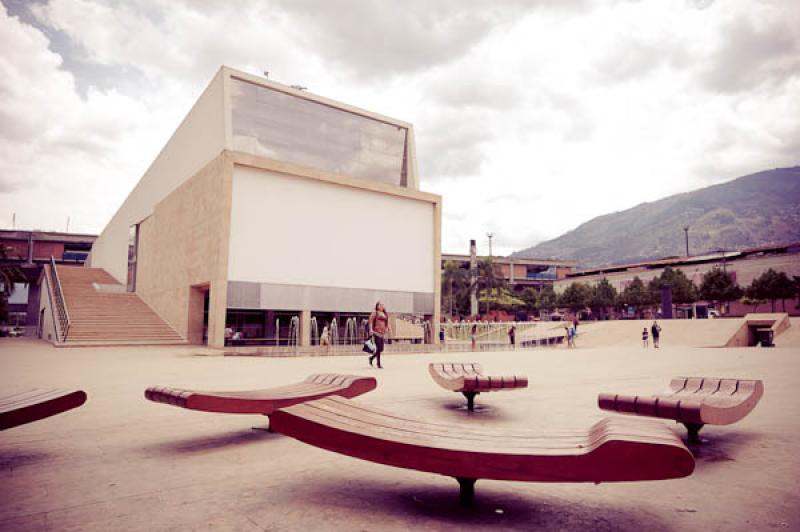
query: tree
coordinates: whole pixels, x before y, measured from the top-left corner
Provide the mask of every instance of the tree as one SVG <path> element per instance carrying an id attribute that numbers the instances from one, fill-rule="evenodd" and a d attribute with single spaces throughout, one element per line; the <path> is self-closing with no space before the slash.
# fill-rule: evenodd
<path id="1" fill-rule="evenodd" d="M 527 287 L 521 292 L 520 297 L 523 301 L 525 310 L 529 312 L 535 311 L 537 308 L 537 301 L 539 296 L 538 292 L 535 288 L 531 287 Z"/>
<path id="2" fill-rule="evenodd" d="M 752 283 L 744 291 L 744 297 L 741 302 L 746 305 L 752 305 L 753 307 L 752 312 L 757 312 L 759 305 L 765 304 L 768 300 L 760 298 L 757 292 Z"/>
<path id="3" fill-rule="evenodd" d="M 558 298 L 552 286 L 553 285 L 546 285 L 539 293 L 536 302 L 536 308 L 540 311 L 550 311 L 556 308 L 557 304 Z"/>
<path id="4" fill-rule="evenodd" d="M 459 310 L 458 299 L 462 299 L 465 291 L 468 298 L 469 284 L 469 272 L 463 268 L 457 261 L 446 261 L 442 271 L 442 292 L 447 295 L 442 301 L 442 312 L 452 317 L 457 312 L 460 314 Z"/>
<path id="5" fill-rule="evenodd" d="M 525 303 L 522 299 L 513 295 L 509 289 L 500 287 L 500 288 L 485 289 L 481 293 L 479 300 L 480 303 L 486 303 L 495 309 L 512 310 L 522 307 Z"/>
<path id="6" fill-rule="evenodd" d="M 639 277 L 635 276 L 632 280 L 619 296 L 617 303 L 635 307 L 638 316 L 641 316 L 642 309 L 647 306 L 652 305 L 654 301 L 651 293 Z"/>
<path id="7" fill-rule="evenodd" d="M 795 308 L 800 310 L 800 276 L 793 276 L 792 281 L 794 288 L 794 297 L 798 299 L 798 303 Z"/>
<path id="8" fill-rule="evenodd" d="M 605 319 L 608 307 L 615 307 L 617 303 L 618 295 L 617 291 L 609 282 L 605 277 L 591 289 L 588 304 L 592 311 L 592 313 L 600 316 Z"/>
<path id="9" fill-rule="evenodd" d="M 791 299 L 795 296 L 796 290 L 794 283 L 784 272 L 776 272 L 774 269 L 770 268 L 754 280 L 748 288 L 748 296 L 757 299 L 769 300 L 771 304 L 771 310 L 775 313 L 775 304 L 776 300 L 780 300 Z M 785 301 L 782 308 L 785 312 Z"/>
<path id="10" fill-rule="evenodd" d="M 491 293 L 496 289 L 507 288 L 505 280 L 501 277 L 497 275 L 496 267 L 491 258 L 487 258 L 478 261 L 478 276 L 479 292 L 488 291 L 487 293 Z M 492 299 L 488 297 L 482 301 L 486 303 L 486 313 L 488 314 L 492 303 Z"/>
<path id="11" fill-rule="evenodd" d="M 17 266 L 4 264 L 8 257 L 7 249 L 5 245 L 0 244 L 0 323 L 6 323 L 8 319 L 8 298 L 14 290 L 14 284 L 27 282 L 25 275 Z"/>
<path id="12" fill-rule="evenodd" d="M 694 303 L 698 298 L 697 290 L 693 284 L 679 268 L 677 270 L 667 266 L 662 272 L 660 276 L 651 280 L 647 287 L 653 292 L 652 297 L 657 304 L 661 299 L 661 288 L 668 284 L 671 288 L 673 302 L 685 304 Z"/>
<path id="13" fill-rule="evenodd" d="M 736 301 L 743 296 L 743 291 L 733 279 L 732 276 L 718 267 L 716 267 L 704 274 L 699 292 L 700 298 L 713 303 Z"/>
<path id="14" fill-rule="evenodd" d="M 586 308 L 590 300 L 591 290 L 584 283 L 572 282 L 558 298 L 558 302 L 559 306 L 568 308 L 574 313 L 575 313 Z"/>

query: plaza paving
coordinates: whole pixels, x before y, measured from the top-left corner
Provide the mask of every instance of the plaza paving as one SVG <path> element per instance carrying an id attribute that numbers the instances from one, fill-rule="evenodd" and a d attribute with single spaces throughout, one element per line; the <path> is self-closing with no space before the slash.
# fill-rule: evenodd
<path id="1" fill-rule="evenodd" d="M 662 350 L 643 350 L 633 338 L 629 345 L 553 348 L 510 352 L 386 355 L 383 370 L 371 369 L 363 356 L 284 358 L 197 356 L 198 349 L 187 347 L 86 348 L 60 349 L 29 339 L 0 339 L 0 389 L 30 386 L 83 388 L 90 398 L 83 407 L 42 421 L 0 432 L 0 530 L 406 530 L 410 529 L 443 530 L 469 528 L 575 530 L 800 530 L 800 348 L 797 343 L 772 349 L 752 348 L 727 349 L 669 345 L 666 324 Z M 673 375 L 757 378 L 765 381 L 765 396 L 750 416 L 733 426 L 704 428 L 702 445 L 691 447 L 697 461 L 695 473 L 686 479 L 618 484 L 556 484 L 477 481 L 475 508 L 458 507 L 456 482 L 451 478 L 364 462 L 314 448 L 281 435 L 250 429 L 266 425 L 266 418 L 193 412 L 145 401 L 144 387 L 157 384 L 203 389 L 249 389 L 296 382 L 315 372 L 338 372 L 377 376 L 378 389 L 358 399 L 388 410 L 432 421 L 555 431 L 561 428 L 584 428 L 609 414 L 596 408 L 597 392 L 645 393 L 662 390 Z M 462 396 L 440 389 L 427 374 L 428 361 L 481 361 L 489 374 L 527 374 L 531 384 L 526 390 L 478 396 L 478 412 L 467 413 Z M 672 425 L 685 438 L 682 426 Z"/>

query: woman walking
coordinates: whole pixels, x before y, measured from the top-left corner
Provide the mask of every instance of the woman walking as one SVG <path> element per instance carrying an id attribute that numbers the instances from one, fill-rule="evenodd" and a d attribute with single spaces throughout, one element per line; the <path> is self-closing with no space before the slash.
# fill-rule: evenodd
<path id="1" fill-rule="evenodd" d="M 380 356 L 384 348 L 385 338 L 391 334 L 391 328 L 389 324 L 388 314 L 384 306 L 381 302 L 377 302 L 375 306 L 375 310 L 371 313 L 368 322 L 369 334 L 374 339 L 376 350 L 374 354 L 369 356 L 369 362 L 372 367 L 374 358 L 377 360 L 377 367 L 382 369 Z"/>

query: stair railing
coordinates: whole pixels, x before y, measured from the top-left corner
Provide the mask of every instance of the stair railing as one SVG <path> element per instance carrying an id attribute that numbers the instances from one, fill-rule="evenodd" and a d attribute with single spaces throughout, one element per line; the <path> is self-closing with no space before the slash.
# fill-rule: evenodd
<path id="1" fill-rule="evenodd" d="M 58 317 L 59 327 L 61 334 L 61 341 L 65 343 L 71 323 L 66 303 L 64 299 L 60 281 L 56 267 L 55 259 L 51 255 L 50 264 L 50 283 L 53 287 L 53 293 L 55 300 L 55 305 Z"/>

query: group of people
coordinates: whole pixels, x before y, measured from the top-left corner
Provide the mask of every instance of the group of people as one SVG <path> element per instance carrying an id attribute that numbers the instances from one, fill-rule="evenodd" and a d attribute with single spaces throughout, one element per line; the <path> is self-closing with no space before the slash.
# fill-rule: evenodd
<path id="1" fill-rule="evenodd" d="M 576 342 L 578 322 L 577 318 L 574 318 L 572 321 L 564 326 L 565 330 L 565 337 L 567 341 L 567 347 L 572 348 L 576 347 Z"/>
<path id="2" fill-rule="evenodd" d="M 654 348 L 659 348 L 659 344 L 661 328 L 656 321 L 654 321 L 648 334 L 648 328 L 644 326 L 642 333 L 642 337 L 643 347 L 646 348 L 648 347 L 649 334 L 651 334 Z"/>

